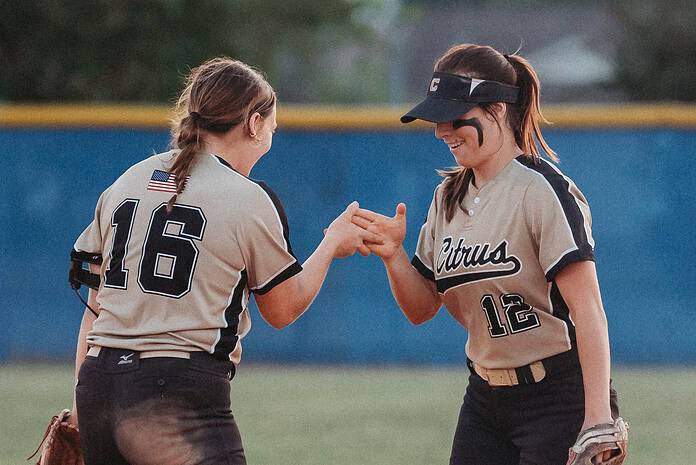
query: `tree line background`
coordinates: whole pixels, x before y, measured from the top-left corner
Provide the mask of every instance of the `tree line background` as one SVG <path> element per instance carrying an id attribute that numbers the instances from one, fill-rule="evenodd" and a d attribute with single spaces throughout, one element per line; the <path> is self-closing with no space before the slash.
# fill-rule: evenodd
<path id="1" fill-rule="evenodd" d="M 214 55 L 229 55 L 263 69 L 284 102 L 323 103 L 401 103 L 414 97 L 399 91 L 400 74 L 409 72 L 401 67 L 399 57 L 409 53 L 408 25 L 423 20 L 432 10 L 453 4 L 465 8 L 505 8 L 512 5 L 543 11 L 550 4 L 589 5 L 598 2 L 570 1 L 519 0 L 515 2 L 498 0 L 459 2 L 448 0 L 109 0 L 0 0 L 0 64 L 0 101 L 70 101 L 169 102 L 175 98 L 189 69 Z M 605 85 L 618 90 L 626 100 L 696 101 L 696 2 L 633 0 L 617 0 L 603 4 L 617 33 L 608 45 L 615 68 L 615 80 Z"/>

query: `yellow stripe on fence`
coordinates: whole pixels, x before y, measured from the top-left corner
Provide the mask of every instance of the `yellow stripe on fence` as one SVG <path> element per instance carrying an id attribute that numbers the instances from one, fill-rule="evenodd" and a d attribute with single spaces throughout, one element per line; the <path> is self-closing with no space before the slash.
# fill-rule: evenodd
<path id="1" fill-rule="evenodd" d="M 96 127 L 166 128 L 172 115 L 170 107 L 157 105 L 72 104 L 0 104 L 0 126 L 11 127 Z M 630 128 L 655 127 L 696 128 L 696 104 L 653 104 L 580 105 L 545 105 L 544 115 L 558 128 Z M 401 128 L 424 129 L 432 127 L 429 123 L 418 122 L 406 125 L 400 124 L 399 117 L 408 110 L 410 106 L 347 106 L 280 104 L 278 111 L 278 123 L 281 129 L 340 130 L 384 130 Z"/>
<path id="2" fill-rule="evenodd" d="M 166 126 L 171 115 L 170 108 L 165 106 L 143 105 L 59 104 L 11 104 L 7 105 L 0 105 L 0 126 L 29 127 L 145 127 L 160 128 Z"/>
<path id="3" fill-rule="evenodd" d="M 585 105 L 548 105 L 544 115 L 557 127 L 575 127 L 606 128 L 626 127 L 630 128 L 659 127 L 696 128 L 696 104 L 663 104 L 656 103 L 652 104 Z"/>

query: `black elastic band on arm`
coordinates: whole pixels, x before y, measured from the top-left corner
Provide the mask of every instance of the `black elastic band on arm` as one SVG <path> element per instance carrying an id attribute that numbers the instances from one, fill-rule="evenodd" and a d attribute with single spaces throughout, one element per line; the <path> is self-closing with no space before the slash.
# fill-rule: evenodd
<path id="1" fill-rule="evenodd" d="M 77 260 L 82 262 L 86 262 L 94 264 L 101 265 L 102 263 L 102 258 L 101 253 L 90 253 L 82 251 L 78 251 L 73 249 L 70 254 L 71 260 L 75 261 Z"/>
<path id="2" fill-rule="evenodd" d="M 83 268 L 83 263 L 87 262 L 91 264 L 101 265 L 102 261 L 101 254 L 84 252 L 72 250 L 70 255 L 71 259 L 71 266 L 69 272 L 69 283 L 73 289 L 78 290 L 82 284 L 86 285 L 94 290 L 98 290 L 100 285 L 100 275 L 92 273 L 90 271 Z"/>
<path id="3" fill-rule="evenodd" d="M 69 279 L 72 289 L 79 289 L 82 284 L 86 285 L 90 288 L 95 290 L 99 290 L 100 280 L 100 276 L 92 273 L 86 270 L 79 268 L 80 265 L 75 262 L 74 261 L 70 271 Z"/>
<path id="4" fill-rule="evenodd" d="M 102 254 L 77 251 L 73 249 L 70 254 L 71 262 L 71 266 L 69 272 L 69 282 L 71 287 L 75 292 L 82 303 L 98 318 L 98 314 L 81 295 L 79 291 L 82 284 L 86 285 L 93 290 L 98 290 L 100 286 L 100 275 L 92 273 L 90 271 L 83 268 L 83 263 L 87 263 L 101 265 L 102 261 Z"/>

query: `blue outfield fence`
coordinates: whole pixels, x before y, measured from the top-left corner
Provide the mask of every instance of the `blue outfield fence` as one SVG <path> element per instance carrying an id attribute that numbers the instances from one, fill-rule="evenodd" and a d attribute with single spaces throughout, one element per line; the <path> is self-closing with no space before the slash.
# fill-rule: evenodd
<path id="1" fill-rule="evenodd" d="M 614 361 L 624 363 L 696 363 L 696 327 L 693 304 L 696 300 L 695 183 L 696 130 L 695 129 L 547 129 L 548 140 L 561 156 L 560 168 L 577 182 L 592 207 L 598 269 L 605 308 L 608 316 Z M 168 136 L 164 129 L 16 129 L 0 127 L 0 142 L 4 152 L 0 240 L 1 266 L 0 360 L 72 358 L 83 306 L 67 285 L 68 254 L 76 237 L 91 220 L 98 195 L 130 165 L 167 146 Z M 323 229 L 352 199 L 371 209 L 392 215 L 397 201 L 408 203 L 407 249 L 412 253 L 435 186 L 440 181 L 434 170 L 454 163 L 446 147 L 428 131 L 384 130 L 380 132 L 311 130 L 278 132 L 272 149 L 253 170 L 252 177 L 266 180 L 283 200 L 289 219 L 292 245 L 300 260 L 306 259 L 320 241 Z M 244 344 L 244 360 L 281 362 L 458 364 L 463 362 L 466 332 L 443 309 L 434 320 L 417 327 L 409 325 L 393 301 L 383 267 L 378 258 L 356 256 L 334 262 L 323 290 L 307 313 L 290 327 L 278 332 L 263 322 L 255 307 L 252 311 L 253 327 Z"/>

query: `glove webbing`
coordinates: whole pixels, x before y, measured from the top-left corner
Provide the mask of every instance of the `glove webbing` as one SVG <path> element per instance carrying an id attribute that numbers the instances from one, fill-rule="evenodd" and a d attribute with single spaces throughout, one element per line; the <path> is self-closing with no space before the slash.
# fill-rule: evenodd
<path id="1" fill-rule="evenodd" d="M 617 442 L 617 448 L 619 448 L 619 441 L 627 441 L 627 434 L 628 426 L 620 416 L 613 424 L 609 423 L 596 425 L 582 432 L 576 443 L 572 448 L 575 453 L 580 453 L 592 444 L 612 442 Z"/>
<path id="2" fill-rule="evenodd" d="M 43 437 L 38 447 L 35 452 L 25 460 L 29 460 L 35 456 L 41 449 L 44 444 L 49 433 L 56 423 L 59 423 L 63 421 L 69 416 L 70 410 L 64 409 L 60 415 L 53 416 L 51 421 L 48 425 Z"/>

